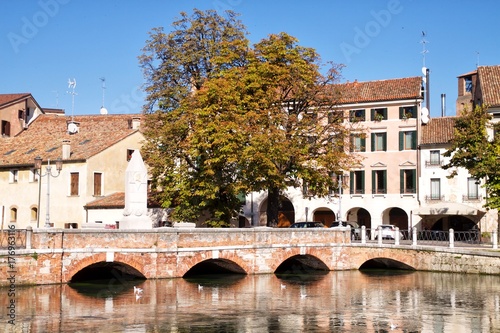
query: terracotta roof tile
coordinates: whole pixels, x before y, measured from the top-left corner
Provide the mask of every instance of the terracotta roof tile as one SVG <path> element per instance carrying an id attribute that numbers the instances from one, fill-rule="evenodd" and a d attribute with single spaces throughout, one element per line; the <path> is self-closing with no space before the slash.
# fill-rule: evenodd
<path id="1" fill-rule="evenodd" d="M 500 106 L 500 66 L 478 66 L 478 73 L 479 81 L 481 86 L 482 94 L 482 99 L 483 103 L 491 107 L 495 107 Z"/>
<path id="2" fill-rule="evenodd" d="M 29 93 L 17 93 L 13 94 L 0 94 L 0 107 L 4 106 L 3 105 L 11 103 L 16 101 L 21 100 L 27 97 L 31 96 L 31 94 Z"/>
<path id="3" fill-rule="evenodd" d="M 437 144 L 444 144 L 448 143 L 453 139 L 454 135 L 454 128 L 456 117 L 453 116 L 451 117 L 431 118 L 429 122 L 421 127 L 422 129 L 422 133 L 421 140 L 420 144 L 424 145 Z"/>
<path id="4" fill-rule="evenodd" d="M 2 138 L 0 149 L 0 165 L 32 164 L 35 157 L 40 156 L 44 160 L 50 159 L 54 160 L 62 156 L 62 140 L 70 140 L 71 150 L 71 157 L 67 160 L 78 160 L 87 159 L 139 130 L 130 127 L 131 119 L 142 115 L 103 115 L 63 116 L 51 114 L 41 114 L 26 129 L 14 137 Z M 79 132 L 75 134 L 68 134 L 67 129 L 67 123 L 72 120 L 79 123 Z"/>
<path id="5" fill-rule="evenodd" d="M 93 209 L 100 208 L 106 208 L 110 209 L 115 208 L 124 208 L 125 204 L 125 193 L 123 192 L 117 192 L 110 195 L 100 198 L 99 198 L 88 203 L 83 207 L 85 208 L 89 208 Z"/>
<path id="6" fill-rule="evenodd" d="M 420 99 L 421 95 L 422 79 L 419 77 L 411 77 L 407 78 L 391 79 L 384 80 L 360 82 L 352 82 L 336 85 L 339 89 L 341 96 L 340 104 L 347 104 L 365 102 L 369 102 L 386 101 L 406 99 Z"/>

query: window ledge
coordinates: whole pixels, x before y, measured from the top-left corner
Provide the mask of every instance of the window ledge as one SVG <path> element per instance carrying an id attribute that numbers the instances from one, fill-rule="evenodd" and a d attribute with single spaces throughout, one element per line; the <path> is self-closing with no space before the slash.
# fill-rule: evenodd
<path id="1" fill-rule="evenodd" d="M 372 194 L 372 198 L 379 197 L 381 197 L 386 198 L 386 194 Z"/>
<path id="2" fill-rule="evenodd" d="M 401 193 L 401 198 L 405 197 L 409 197 L 413 198 L 415 197 L 415 193 L 403 193 L 402 195 Z"/>

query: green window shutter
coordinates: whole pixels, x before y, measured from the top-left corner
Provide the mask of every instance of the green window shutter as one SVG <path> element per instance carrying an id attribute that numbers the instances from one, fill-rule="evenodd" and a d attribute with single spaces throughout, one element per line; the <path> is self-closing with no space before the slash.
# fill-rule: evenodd
<path id="1" fill-rule="evenodd" d="M 371 133 L 371 150 L 372 152 L 375 151 L 375 133 Z"/>
<path id="2" fill-rule="evenodd" d="M 383 179 L 384 193 L 388 194 L 387 193 L 387 170 L 383 170 Z"/>
<path id="3" fill-rule="evenodd" d="M 361 173 L 361 177 L 362 189 L 361 193 L 364 194 L 365 194 L 365 173 L 364 169 Z"/>
<path id="4" fill-rule="evenodd" d="M 400 193 L 404 193 L 405 192 L 404 185 L 404 177 L 405 175 L 404 170 L 400 170 Z"/>
<path id="5" fill-rule="evenodd" d="M 361 152 L 365 152 L 366 150 L 366 139 L 367 138 L 363 137 L 361 139 Z"/>
<path id="6" fill-rule="evenodd" d="M 403 107 L 399 107 L 399 119 L 403 119 L 404 112 L 404 108 Z"/>
<path id="7" fill-rule="evenodd" d="M 384 108 L 382 111 L 383 116 L 386 121 L 388 118 L 387 112 L 387 108 Z"/>
<path id="8" fill-rule="evenodd" d="M 404 150 L 404 132 L 400 131 L 399 134 L 399 149 L 400 151 Z"/>
<path id="9" fill-rule="evenodd" d="M 371 109 L 371 116 L 370 120 L 374 121 L 375 119 L 375 109 Z"/>
<path id="10" fill-rule="evenodd" d="M 354 194 L 354 172 L 351 171 L 350 173 L 349 182 L 349 186 L 350 194 Z"/>
<path id="11" fill-rule="evenodd" d="M 383 133 L 382 138 L 383 136 L 383 151 L 387 151 L 387 133 Z"/>
<path id="12" fill-rule="evenodd" d="M 416 170 L 412 170 L 412 187 L 413 185 L 412 193 L 417 193 L 417 188 L 416 190 L 417 185 L 416 180 L 417 182 L 416 175 Z"/>
<path id="13" fill-rule="evenodd" d="M 246 203 L 246 196 L 244 192 L 240 192 L 237 196 L 238 199 L 242 205 L 245 205 Z"/>
<path id="14" fill-rule="evenodd" d="M 411 149 L 417 149 L 417 134 L 416 136 L 417 132 L 416 131 L 412 131 L 411 134 Z"/>
<path id="15" fill-rule="evenodd" d="M 374 170 L 373 169 L 371 173 L 372 175 L 372 182 L 371 180 L 372 186 L 372 194 L 375 194 L 376 192 L 376 171 Z"/>

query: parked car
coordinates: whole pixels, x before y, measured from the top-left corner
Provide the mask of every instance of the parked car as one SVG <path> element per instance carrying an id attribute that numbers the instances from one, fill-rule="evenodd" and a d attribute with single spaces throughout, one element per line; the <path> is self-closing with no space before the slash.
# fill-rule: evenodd
<path id="1" fill-rule="evenodd" d="M 308 222 L 296 222 L 291 225 L 290 224 L 290 228 L 323 228 L 327 227 L 321 222 L 315 221 L 310 221 Z"/>
<path id="2" fill-rule="evenodd" d="M 360 240 L 361 238 L 361 228 L 356 221 L 342 221 L 342 225 L 343 227 L 347 227 L 347 226 L 351 227 L 351 240 Z M 331 227 L 339 227 L 340 225 L 340 221 L 333 221 Z M 365 231 L 366 233 L 366 239 L 369 239 L 369 231 Z"/>
<path id="3" fill-rule="evenodd" d="M 382 230 L 382 239 L 389 239 L 394 240 L 395 238 L 396 226 L 388 224 L 382 224 L 384 225 L 380 225 L 380 227 Z M 404 238 L 404 234 L 400 231 L 399 230 L 400 235 L 400 239 L 402 239 Z M 376 230 L 375 237 L 376 241 L 378 238 L 378 230 Z"/>

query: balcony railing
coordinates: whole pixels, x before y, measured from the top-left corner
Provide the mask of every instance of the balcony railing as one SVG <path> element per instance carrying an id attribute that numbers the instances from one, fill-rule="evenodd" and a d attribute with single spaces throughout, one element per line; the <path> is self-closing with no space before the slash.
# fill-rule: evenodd
<path id="1" fill-rule="evenodd" d="M 439 160 L 439 161 L 426 160 L 425 162 L 425 166 L 428 167 L 441 167 L 443 165 L 443 161 Z"/>
<path id="2" fill-rule="evenodd" d="M 434 201 L 432 202 L 440 201 L 444 201 L 444 195 L 439 196 L 435 195 L 426 195 L 425 197 L 425 201 Z"/>
<path id="3" fill-rule="evenodd" d="M 462 201 L 465 202 L 475 202 L 482 201 L 483 199 L 482 195 L 463 195 L 462 197 Z"/>

